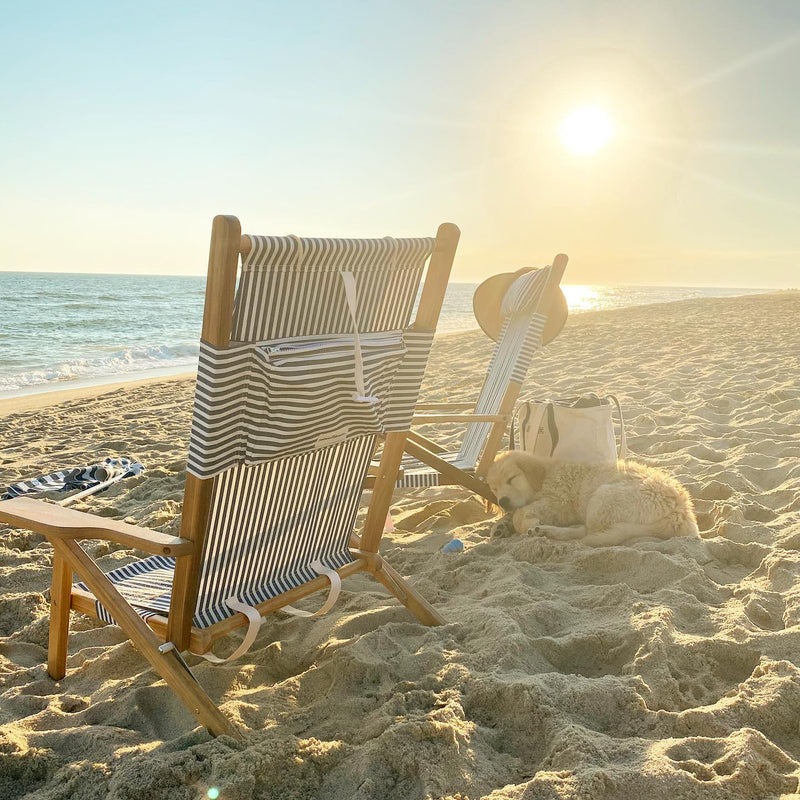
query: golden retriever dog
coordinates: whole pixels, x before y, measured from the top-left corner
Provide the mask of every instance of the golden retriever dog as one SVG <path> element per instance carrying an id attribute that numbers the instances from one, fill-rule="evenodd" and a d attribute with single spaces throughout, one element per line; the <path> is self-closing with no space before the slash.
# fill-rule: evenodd
<path id="1" fill-rule="evenodd" d="M 493 535 L 509 535 L 511 524 L 518 534 L 534 533 L 560 540 L 578 540 L 590 546 L 617 545 L 639 537 L 664 538 L 699 535 L 690 497 L 680 484 L 662 471 L 628 461 L 619 461 L 616 465 L 571 463 L 539 458 L 518 450 L 499 455 L 487 474 L 487 482 L 507 516 L 494 527 Z"/>

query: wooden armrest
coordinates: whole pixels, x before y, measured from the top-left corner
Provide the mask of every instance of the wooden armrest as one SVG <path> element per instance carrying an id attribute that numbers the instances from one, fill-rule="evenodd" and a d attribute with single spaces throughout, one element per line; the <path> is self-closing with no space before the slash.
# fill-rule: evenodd
<path id="1" fill-rule="evenodd" d="M 475 402 L 430 402 L 428 403 L 416 403 L 415 410 L 426 411 L 469 411 L 475 408 Z"/>
<path id="2" fill-rule="evenodd" d="M 100 539 L 135 548 L 157 555 L 174 556 L 188 555 L 194 552 L 196 546 L 191 541 L 122 522 L 96 516 L 56 504 L 24 497 L 0 501 L 0 521 L 37 532 L 48 537 L 66 539 Z"/>
<path id="3" fill-rule="evenodd" d="M 508 422 L 508 415 L 476 414 L 462 414 L 454 413 L 452 414 L 415 414 L 412 418 L 412 425 L 458 422 Z"/>

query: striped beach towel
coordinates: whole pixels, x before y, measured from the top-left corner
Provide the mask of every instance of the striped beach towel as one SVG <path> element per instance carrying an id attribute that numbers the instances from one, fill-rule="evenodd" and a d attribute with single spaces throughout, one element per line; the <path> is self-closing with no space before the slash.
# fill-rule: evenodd
<path id="1" fill-rule="evenodd" d="M 6 500 L 25 495 L 31 495 L 49 491 L 66 492 L 90 488 L 118 476 L 125 477 L 137 475 L 144 471 L 144 465 L 121 456 L 120 458 L 106 458 L 101 462 L 86 466 L 81 466 L 18 482 L 7 487 L 0 500 Z"/>

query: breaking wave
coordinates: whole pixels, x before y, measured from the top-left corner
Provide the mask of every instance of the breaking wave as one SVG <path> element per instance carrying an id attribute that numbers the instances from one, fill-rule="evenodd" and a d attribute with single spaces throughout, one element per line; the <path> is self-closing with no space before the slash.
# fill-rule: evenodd
<path id="1" fill-rule="evenodd" d="M 0 374 L 0 393 L 11 392 L 48 384 L 94 378 L 122 376 L 154 369 L 172 369 L 176 372 L 196 369 L 199 350 L 199 345 L 182 344 L 171 346 L 133 346 L 79 358 L 67 359 L 52 365 L 43 364 L 30 370 Z"/>

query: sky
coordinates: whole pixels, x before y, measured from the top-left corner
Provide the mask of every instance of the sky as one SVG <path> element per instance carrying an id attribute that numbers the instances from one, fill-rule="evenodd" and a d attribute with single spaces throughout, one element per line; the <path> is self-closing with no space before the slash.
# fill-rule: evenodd
<path id="1" fill-rule="evenodd" d="M 557 251 L 570 255 L 566 283 L 784 287 L 800 286 L 800 2 L 733 0 L 605 0 L 334 2 L 32 2 L 8 4 L 0 32 L 0 269 L 172 274 L 205 273 L 211 220 L 218 212 L 239 216 L 245 233 L 322 236 L 432 236 L 441 221 L 455 222 L 463 231 L 452 279 L 476 282 L 493 273 L 549 263 Z M 591 157 L 569 153 L 558 140 L 558 125 L 573 109 L 589 104 L 603 108 L 615 126 L 611 142 Z"/>

